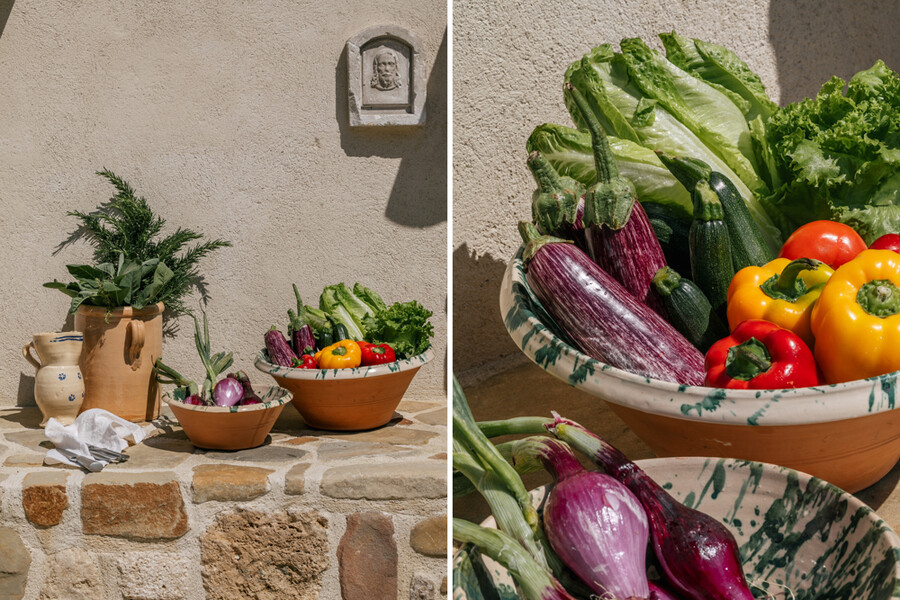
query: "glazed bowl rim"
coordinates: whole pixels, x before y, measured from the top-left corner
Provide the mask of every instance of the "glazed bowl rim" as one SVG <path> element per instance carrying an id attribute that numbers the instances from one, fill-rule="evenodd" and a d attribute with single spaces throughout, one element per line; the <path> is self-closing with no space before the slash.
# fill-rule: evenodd
<path id="1" fill-rule="evenodd" d="M 275 365 L 267 360 L 264 349 L 260 350 L 254 363 L 257 369 L 274 377 L 292 380 L 320 381 L 348 379 L 359 379 L 391 374 L 418 368 L 432 360 L 434 356 L 433 346 L 429 346 L 425 351 L 415 356 L 387 364 L 340 369 L 305 369 Z"/>
<path id="2" fill-rule="evenodd" d="M 749 424 L 784 426 L 829 422 L 857 418 L 894 410 L 900 407 L 892 401 L 876 403 L 871 396 L 867 412 L 862 412 L 859 405 L 843 401 L 826 403 L 837 392 L 873 391 L 876 383 L 893 390 L 897 384 L 899 371 L 846 382 L 802 388 L 767 390 L 739 390 L 680 384 L 647 377 L 617 368 L 586 355 L 554 332 L 555 322 L 549 325 L 543 322 L 512 288 L 522 284 L 527 292 L 529 304 L 537 299 L 524 276 L 521 245 L 507 265 L 500 291 L 500 306 L 507 332 L 523 353 L 549 373 L 573 386 L 595 395 L 599 395 L 589 387 L 569 382 L 570 374 L 559 359 L 540 364 L 532 350 L 536 346 L 557 348 L 561 354 L 572 358 L 575 364 L 599 377 L 608 377 L 630 387 L 648 388 L 663 395 L 671 395 L 673 402 L 657 400 L 640 404 L 611 395 L 602 397 L 606 401 L 645 412 L 688 420 L 734 424 Z M 674 401 L 677 397 L 701 402 L 708 397 L 731 402 L 725 410 L 686 412 L 682 403 Z M 512 308 L 520 312 L 528 326 L 528 331 L 523 334 L 524 325 L 512 327 L 506 315 Z M 778 416 L 778 408 L 790 407 L 794 417 Z"/>
<path id="3" fill-rule="evenodd" d="M 852 494 L 826 481 L 789 467 L 758 461 L 719 457 L 685 456 L 687 457 L 660 457 L 635 460 L 635 464 L 646 470 L 655 467 L 670 467 L 674 472 L 680 465 L 687 465 L 693 469 L 698 469 L 711 461 L 722 461 L 726 464 L 753 465 L 761 466 L 765 472 L 773 473 L 786 478 L 797 476 L 797 482 L 806 490 L 812 480 L 816 480 L 821 487 L 818 489 L 826 489 L 835 494 L 835 500 L 848 503 L 845 515 L 855 515 L 861 508 L 870 528 L 879 527 L 879 536 L 894 552 L 894 562 L 892 572 L 895 584 L 900 584 L 900 537 L 874 509 Z M 538 504 L 548 486 L 544 485 L 529 489 L 533 501 Z M 490 515 L 479 524 L 486 527 L 496 528 L 494 517 Z M 461 556 L 459 549 L 453 556 L 452 566 L 453 570 Z M 889 600 L 896 600 L 900 595 L 894 592 Z"/>
<path id="4" fill-rule="evenodd" d="M 270 386 L 254 386 L 254 390 L 259 390 L 263 389 L 272 390 L 278 395 L 274 398 L 263 403 L 226 407 L 222 406 L 190 405 L 179 401 L 169 396 L 163 398 L 170 407 L 175 407 L 196 412 L 200 412 L 224 414 L 228 413 L 233 414 L 242 414 L 261 411 L 279 407 L 291 402 L 292 398 L 292 393 L 288 390 L 280 386 L 274 385 Z"/>

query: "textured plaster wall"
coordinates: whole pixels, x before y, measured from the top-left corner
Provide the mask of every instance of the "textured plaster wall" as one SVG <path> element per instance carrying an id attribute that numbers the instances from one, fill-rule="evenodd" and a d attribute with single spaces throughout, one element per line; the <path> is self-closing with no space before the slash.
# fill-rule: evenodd
<path id="1" fill-rule="evenodd" d="M 364 281 L 390 302 L 417 299 L 434 312 L 436 360 L 422 369 L 407 394 L 442 395 L 445 388 L 447 275 L 446 128 L 446 3 L 442 0 L 347 0 L 339 2 L 268 0 L 264 2 L 175 0 L 168 2 L 119 1 L 0 0 L 0 302 L 7 308 L 0 315 L 0 406 L 32 403 L 33 370 L 19 353 L 33 333 L 67 327 L 67 297 L 40 284 L 55 278 L 68 280 L 64 264 L 90 261 L 90 248 L 81 241 L 59 249 L 77 224 L 65 211 L 91 211 L 111 196 L 113 188 L 93 172 L 105 167 L 124 177 L 167 220 L 170 230 L 182 225 L 234 243 L 203 262 L 213 349 L 235 351 L 235 368 L 245 369 L 254 381 L 267 382 L 252 366 L 264 332 L 273 324 L 286 328 L 286 310 L 294 305 L 291 282 L 297 283 L 306 302 L 315 303 L 323 285 Z M 425 127 L 359 130 L 348 127 L 345 41 L 359 31 L 376 24 L 397 24 L 421 39 L 427 75 L 427 122 Z M 164 356 L 181 372 L 201 377 L 189 318 L 181 318 L 179 335 L 164 342 Z"/>
<path id="2" fill-rule="evenodd" d="M 533 181 L 525 165 L 525 141 L 535 126 L 545 122 L 572 124 L 562 102 L 562 76 L 567 66 L 600 43 L 617 44 L 624 37 L 640 37 L 660 50 L 657 32 L 671 31 L 725 45 L 736 52 L 760 75 L 772 98 L 783 104 L 813 95 L 832 74 L 846 78 L 882 58 L 891 68 L 900 69 L 900 47 L 896 40 L 896 27 L 900 19 L 900 3 L 890 1 L 786 0 L 726 2 L 627 0 L 601 2 L 545 0 L 471 0 L 455 3 L 453 27 L 454 146 L 453 251 L 454 323 L 454 370 L 463 377 L 479 378 L 523 358 L 504 330 L 498 307 L 499 286 L 506 263 L 520 243 L 515 223 L 529 217 Z"/>

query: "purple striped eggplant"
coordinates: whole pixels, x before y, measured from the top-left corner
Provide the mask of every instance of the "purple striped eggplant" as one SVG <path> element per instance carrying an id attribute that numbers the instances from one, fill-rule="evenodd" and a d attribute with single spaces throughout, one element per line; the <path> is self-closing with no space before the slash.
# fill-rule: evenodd
<path id="1" fill-rule="evenodd" d="M 702 385 L 705 375 L 703 354 L 658 314 L 636 299 L 620 284 L 573 244 L 564 240 L 541 235 L 532 223 L 522 222 L 518 227 L 526 246 L 523 258 L 526 264 L 526 280 L 542 305 L 583 352 L 612 366 L 650 378 L 690 385 Z"/>
<path id="2" fill-rule="evenodd" d="M 617 280 L 636 298 L 649 306 L 659 314 L 665 316 L 665 309 L 662 301 L 651 284 L 653 276 L 661 268 L 666 266 L 664 253 L 647 215 L 637 198 L 633 183 L 620 175 L 605 133 L 581 93 L 567 82 L 566 92 L 581 112 L 591 134 L 597 177 L 597 181 L 585 191 L 583 224 L 587 252 L 594 261 Z"/>

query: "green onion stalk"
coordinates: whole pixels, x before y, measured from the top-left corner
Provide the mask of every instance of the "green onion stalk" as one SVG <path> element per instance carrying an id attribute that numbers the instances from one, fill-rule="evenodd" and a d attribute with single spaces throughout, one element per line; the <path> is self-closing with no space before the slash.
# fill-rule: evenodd
<path id="1" fill-rule="evenodd" d="M 583 583 L 572 575 L 551 548 L 530 495 L 516 470 L 498 449 L 479 430 L 458 381 L 454 377 L 453 412 L 453 458 L 454 468 L 465 476 L 488 502 L 499 528 L 518 541 L 536 563 L 547 569 L 568 589 L 577 594 L 589 595 L 590 591 Z M 536 465 L 529 465 L 530 470 L 537 470 Z M 505 452 L 510 455 L 510 447 Z"/>
<path id="2" fill-rule="evenodd" d="M 511 537 L 501 531 L 483 527 L 459 518 L 453 518 L 453 537 L 458 541 L 475 545 L 480 551 L 505 567 L 515 579 L 524 597 L 528 600 L 575 600 L 526 550 Z"/>

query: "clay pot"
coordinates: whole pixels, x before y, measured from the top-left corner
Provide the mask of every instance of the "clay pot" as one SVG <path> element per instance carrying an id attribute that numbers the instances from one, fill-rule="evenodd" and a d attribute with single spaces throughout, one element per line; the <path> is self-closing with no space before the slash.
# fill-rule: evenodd
<path id="1" fill-rule="evenodd" d="M 158 303 L 140 310 L 129 307 L 120 307 L 108 312 L 107 308 L 81 305 L 74 316 L 75 328 L 84 333 L 84 344 L 81 357 L 81 369 L 85 379 L 85 399 L 81 409 L 101 408 L 129 421 L 148 421 L 158 417 L 160 406 L 160 391 L 153 372 L 153 365 L 162 353 L 162 341 L 163 303 Z"/>
<path id="2" fill-rule="evenodd" d="M 34 334 L 33 341 L 25 345 L 22 350 L 23 355 L 36 369 L 34 392 L 35 400 L 44 417 L 39 426 L 44 427 L 51 416 L 66 426 L 71 424 L 78 414 L 85 396 L 85 384 L 79 365 L 83 344 L 82 332 L 59 332 Z M 37 353 L 37 360 L 31 353 L 32 349 Z"/>
<path id="3" fill-rule="evenodd" d="M 308 426 L 319 429 L 341 431 L 354 431 L 372 429 L 387 424 L 391 419 L 405 392 L 419 368 L 433 358 L 433 352 L 430 348 L 425 352 L 412 358 L 382 365 L 344 369 L 303 369 L 277 366 L 269 362 L 262 351 L 254 364 L 258 369 L 271 375 L 279 385 L 294 394 L 292 402 Z"/>
<path id="4" fill-rule="evenodd" d="M 255 388 L 256 393 L 264 403 L 259 404 L 229 407 L 186 405 L 179 401 L 167 398 L 167 402 L 185 433 L 193 445 L 204 449 L 227 450 L 242 450 L 256 447 L 263 444 L 286 403 L 290 401 L 291 397 L 287 390 L 277 387 Z"/>

